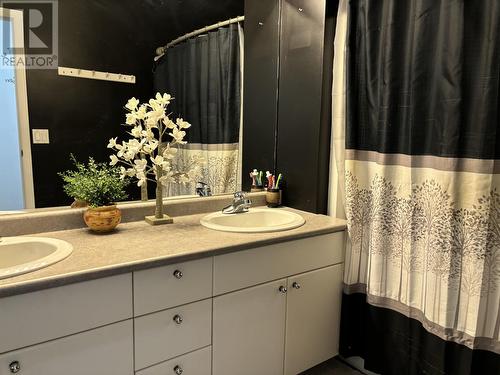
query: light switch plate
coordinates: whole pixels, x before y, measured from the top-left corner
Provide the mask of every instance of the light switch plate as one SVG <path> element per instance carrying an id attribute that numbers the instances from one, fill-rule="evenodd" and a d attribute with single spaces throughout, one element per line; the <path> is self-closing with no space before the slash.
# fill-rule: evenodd
<path id="1" fill-rule="evenodd" d="M 32 129 L 33 143 L 36 144 L 48 144 L 50 143 L 49 138 L 49 130 L 47 129 Z"/>

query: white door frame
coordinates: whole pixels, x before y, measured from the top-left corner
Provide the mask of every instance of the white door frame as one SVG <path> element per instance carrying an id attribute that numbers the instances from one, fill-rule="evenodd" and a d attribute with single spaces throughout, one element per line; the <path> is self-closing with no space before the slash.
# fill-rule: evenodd
<path id="1" fill-rule="evenodd" d="M 23 181 L 23 186 L 24 204 L 26 209 L 31 209 L 35 208 L 34 191 L 32 165 L 31 144 L 29 123 L 26 76 L 26 72 L 23 64 L 16 64 L 15 73 L 17 108 L 21 157 L 21 162 Z M 13 40 L 15 48 L 21 48 L 24 52 L 23 12 L 20 10 L 15 10 L 0 8 L 0 18 L 12 20 Z M 17 61 L 26 61 L 23 53 L 16 53 L 15 57 Z"/>

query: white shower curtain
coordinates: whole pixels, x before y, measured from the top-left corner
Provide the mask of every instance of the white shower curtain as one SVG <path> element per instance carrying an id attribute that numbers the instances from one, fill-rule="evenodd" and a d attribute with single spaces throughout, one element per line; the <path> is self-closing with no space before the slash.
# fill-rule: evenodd
<path id="1" fill-rule="evenodd" d="M 412 0 L 356 1 L 340 0 L 335 38 L 332 96 L 332 128 L 329 215 L 347 218 L 349 235 L 346 245 L 343 306 L 340 352 L 344 356 L 359 355 L 365 358 L 367 367 L 383 374 L 500 374 L 500 172 L 498 155 L 491 152 L 498 150 L 498 51 L 500 8 L 486 1 L 477 6 L 461 2 Z M 476 83 L 479 76 L 485 81 Z"/>
<path id="2" fill-rule="evenodd" d="M 345 138 L 347 85 L 346 73 L 347 65 L 347 47 L 348 25 L 348 0 L 340 0 L 337 16 L 334 47 L 332 98 L 332 136 L 331 141 L 328 209 L 328 215 L 339 218 L 345 218 L 344 205 Z"/>

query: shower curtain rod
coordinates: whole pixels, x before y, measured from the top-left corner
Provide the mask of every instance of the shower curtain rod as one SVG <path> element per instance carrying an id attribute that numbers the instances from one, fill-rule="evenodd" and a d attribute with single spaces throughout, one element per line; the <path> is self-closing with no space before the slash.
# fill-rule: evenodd
<path id="1" fill-rule="evenodd" d="M 170 42 L 165 46 L 157 47 L 156 52 L 157 56 L 155 57 L 155 61 L 159 59 L 165 53 L 167 49 L 183 41 L 192 37 L 197 36 L 218 28 L 226 26 L 230 24 L 236 23 L 244 21 L 245 17 L 243 16 L 237 16 L 239 17 L 229 19 L 225 21 L 219 22 L 215 24 L 193 31 L 175 39 Z"/>

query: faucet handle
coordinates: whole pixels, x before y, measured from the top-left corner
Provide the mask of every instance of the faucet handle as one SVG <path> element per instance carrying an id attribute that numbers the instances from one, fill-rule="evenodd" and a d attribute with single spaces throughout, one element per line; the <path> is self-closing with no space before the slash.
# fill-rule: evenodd
<path id="1" fill-rule="evenodd" d="M 244 199 L 246 195 L 245 194 L 243 191 L 239 191 L 234 193 L 234 199 Z"/>

